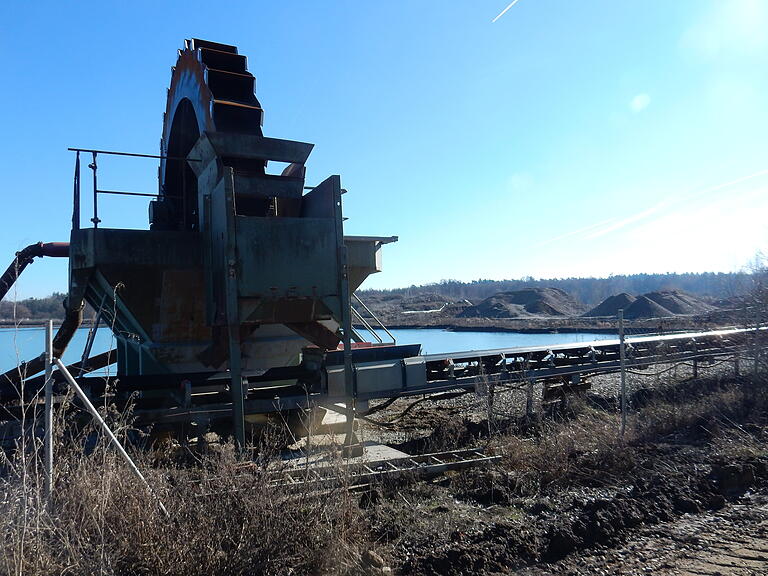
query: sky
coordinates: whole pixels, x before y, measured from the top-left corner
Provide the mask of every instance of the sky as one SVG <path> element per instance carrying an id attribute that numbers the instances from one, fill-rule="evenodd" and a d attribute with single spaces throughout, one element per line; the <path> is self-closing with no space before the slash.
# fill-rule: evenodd
<path id="1" fill-rule="evenodd" d="M 264 135 L 315 143 L 307 165 L 307 184 L 316 184 L 332 173 L 342 176 L 346 234 L 399 236 L 399 243 L 384 246 L 384 271 L 371 277 L 363 287 L 390 288 L 455 279 L 547 278 L 631 273 L 729 271 L 741 269 L 768 246 L 768 3 L 762 0 L 581 0 L 446 0 L 223 2 L 5 2 L 0 5 L 0 104 L 4 127 L 0 150 L 5 219 L 0 229 L 0 265 L 33 241 L 68 241 L 71 218 L 73 147 L 157 154 L 171 69 L 185 38 L 197 37 L 237 45 L 257 79 L 257 95 L 265 110 Z M 103 157 L 99 164 L 100 184 L 109 189 L 157 192 L 157 161 Z M 66 262 L 45 258 L 28 267 L 14 293 L 17 297 L 39 297 L 67 287 Z M 103 227 L 147 228 L 147 200 L 114 196 L 99 202 Z"/>

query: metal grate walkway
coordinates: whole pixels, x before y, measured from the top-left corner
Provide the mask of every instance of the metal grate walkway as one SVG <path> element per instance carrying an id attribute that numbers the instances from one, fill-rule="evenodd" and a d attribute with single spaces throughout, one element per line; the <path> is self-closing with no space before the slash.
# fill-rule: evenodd
<path id="1" fill-rule="evenodd" d="M 344 464 L 319 466 L 311 464 L 305 467 L 275 472 L 270 480 L 272 486 L 304 486 L 308 484 L 338 484 L 342 483 L 352 486 L 405 475 L 410 475 L 422 478 L 436 476 L 450 470 L 459 470 L 476 466 L 488 465 L 499 460 L 502 456 L 486 454 L 482 449 L 468 449 L 409 456 L 398 458 Z"/>

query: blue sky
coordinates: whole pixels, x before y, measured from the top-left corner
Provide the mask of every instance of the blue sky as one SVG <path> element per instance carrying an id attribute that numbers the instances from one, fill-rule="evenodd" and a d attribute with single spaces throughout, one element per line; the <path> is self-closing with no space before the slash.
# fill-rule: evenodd
<path id="1" fill-rule="evenodd" d="M 264 134 L 316 144 L 308 163 L 308 183 L 316 183 L 330 174 L 342 174 L 347 234 L 400 235 L 400 243 L 385 247 L 384 272 L 368 279 L 367 287 L 394 287 L 452 279 L 589 276 L 642 272 L 738 270 L 760 250 L 768 251 L 768 2 L 757 0 L 677 0 L 613 1 L 520 0 L 493 23 L 510 1 L 395 1 L 383 2 L 53 2 L 3 3 L 0 7 L 0 50 L 4 57 L 0 97 L 4 128 L 0 156 L 7 211 L 0 232 L 0 257 L 10 261 L 14 252 L 30 242 L 68 240 L 71 209 L 73 146 L 157 153 L 170 69 L 185 38 L 194 36 L 237 45 L 257 79 L 257 94 L 265 109 Z M 105 188 L 153 192 L 157 188 L 155 161 L 103 159 L 99 169 Z M 17 296 L 41 296 L 66 286 L 66 264 L 46 258 L 32 265 L 19 284 Z M 147 227 L 146 200 L 114 198 L 100 206 L 105 227 Z"/>

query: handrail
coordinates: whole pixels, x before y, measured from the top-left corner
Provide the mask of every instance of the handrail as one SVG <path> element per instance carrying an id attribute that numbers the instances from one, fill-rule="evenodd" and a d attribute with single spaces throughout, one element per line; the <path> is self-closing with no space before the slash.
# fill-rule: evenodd
<path id="1" fill-rule="evenodd" d="M 371 317 L 378 326 L 385 331 L 387 335 L 391 338 L 393 344 L 396 344 L 396 339 L 394 336 L 386 327 L 381 321 L 366 305 L 359 297 L 356 293 L 352 293 L 352 297 L 356 300 Z"/>
<path id="2" fill-rule="evenodd" d="M 93 172 L 93 216 L 90 220 L 96 230 L 101 221 L 98 216 L 98 196 L 102 194 L 143 197 L 160 198 L 160 194 L 111 190 L 102 190 L 98 188 L 97 172 L 98 168 L 97 160 L 98 154 L 143 158 L 197 162 L 203 161 L 197 158 L 188 158 L 177 156 L 146 154 L 71 147 L 67 149 L 76 153 L 73 192 L 73 205 L 72 226 L 73 230 L 79 230 L 81 222 L 80 214 L 81 210 L 80 161 L 80 153 L 90 153 L 93 161 L 87 165 Z M 181 197 L 164 195 L 163 198 L 177 199 Z"/>
<path id="3" fill-rule="evenodd" d="M 375 331 L 371 326 L 360 314 L 355 308 L 351 307 L 351 310 L 354 317 L 361 322 L 367 331 L 381 344 L 384 343 L 382 339 Z"/>
<path id="4" fill-rule="evenodd" d="M 202 159 L 181 157 L 177 156 L 157 155 L 123 152 L 92 149 L 72 148 L 68 148 L 67 151 L 82 152 L 86 152 L 94 154 L 102 154 L 123 156 L 147 158 L 177 160 L 183 160 L 193 162 L 201 162 Z"/>

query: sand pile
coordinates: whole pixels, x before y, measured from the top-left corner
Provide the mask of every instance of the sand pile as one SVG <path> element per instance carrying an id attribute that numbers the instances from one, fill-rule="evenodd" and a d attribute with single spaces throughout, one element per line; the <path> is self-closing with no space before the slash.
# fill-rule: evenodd
<path id="1" fill-rule="evenodd" d="M 513 318 L 564 316 L 577 316 L 583 308 L 569 295 L 560 289 L 552 288 L 531 288 L 521 290 L 498 293 L 482 301 L 476 305 L 467 308 L 458 316 L 462 317 Z"/>
<path id="2" fill-rule="evenodd" d="M 585 317 L 600 317 L 607 316 L 614 317 L 618 315 L 618 311 L 622 309 L 626 310 L 636 299 L 634 296 L 626 293 L 619 293 L 621 294 L 611 296 L 607 298 L 597 306 L 584 314 Z"/>
<path id="3" fill-rule="evenodd" d="M 713 307 L 701 300 L 691 295 L 684 292 L 673 290 L 668 291 L 659 291 L 647 293 L 645 296 L 676 315 L 688 315 L 701 314 L 711 311 Z"/>
<path id="4" fill-rule="evenodd" d="M 651 318 L 667 317 L 674 316 L 672 312 L 657 303 L 653 300 L 644 295 L 637 298 L 624 312 L 624 317 L 628 319 Z"/>

